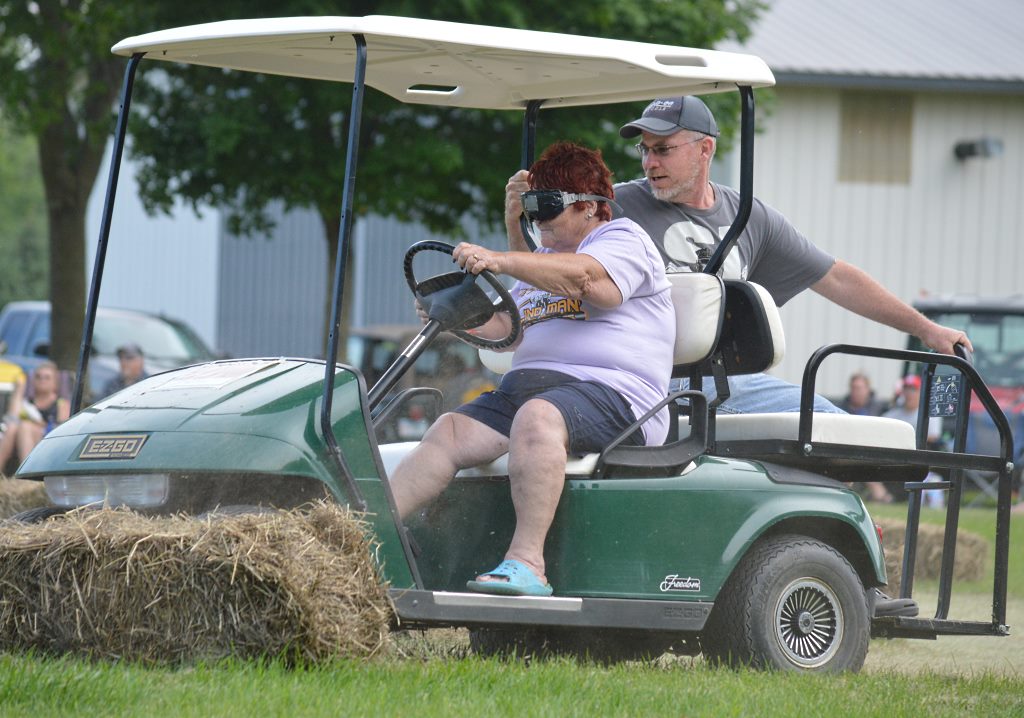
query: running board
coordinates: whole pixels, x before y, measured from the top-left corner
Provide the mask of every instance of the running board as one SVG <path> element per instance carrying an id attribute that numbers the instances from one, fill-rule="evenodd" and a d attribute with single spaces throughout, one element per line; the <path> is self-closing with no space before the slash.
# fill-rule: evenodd
<path id="1" fill-rule="evenodd" d="M 904 638 L 935 639 L 939 636 L 1009 636 L 1009 626 L 993 623 L 961 621 L 942 619 L 916 618 L 895 616 L 893 617 L 880 617 L 872 620 L 872 638 Z"/>
<path id="2" fill-rule="evenodd" d="M 401 624 L 408 625 L 420 624 L 438 626 L 525 625 L 572 626 L 603 628 L 641 629 L 650 631 L 695 632 L 702 630 L 713 607 L 713 603 L 630 599 L 618 599 L 563 597 L 516 597 L 471 593 L 392 589 L 389 593 Z"/>

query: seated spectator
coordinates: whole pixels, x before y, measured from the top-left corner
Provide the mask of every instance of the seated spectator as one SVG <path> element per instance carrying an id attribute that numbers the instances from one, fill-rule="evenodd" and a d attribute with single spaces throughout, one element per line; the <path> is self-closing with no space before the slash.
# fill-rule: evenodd
<path id="1" fill-rule="evenodd" d="M 148 377 L 144 364 L 144 357 L 141 347 L 134 343 L 128 343 L 118 348 L 116 352 L 120 365 L 119 374 L 108 382 L 104 388 L 104 397 L 109 396 Z"/>
<path id="2" fill-rule="evenodd" d="M 851 375 L 849 382 L 849 394 L 836 405 L 849 414 L 859 415 L 880 416 L 884 410 L 884 403 L 877 399 L 867 376 L 860 371 Z"/>
<path id="3" fill-rule="evenodd" d="M 835 405 L 851 415 L 879 416 L 884 410 L 884 404 L 877 399 L 867 376 L 861 372 L 856 372 L 849 377 L 849 394 Z M 882 482 L 869 482 L 864 484 L 869 500 L 885 503 L 893 502 L 893 497 Z"/>
<path id="4" fill-rule="evenodd" d="M 899 419 L 917 427 L 920 402 L 921 386 L 921 378 L 916 375 L 909 375 L 903 378 L 898 402 L 896 406 L 885 413 L 883 417 Z M 924 494 L 924 503 L 928 506 L 934 508 L 944 508 L 945 496 L 943 490 L 926 490 Z M 940 440 L 941 433 L 941 419 L 937 417 L 932 417 L 928 419 L 927 441 L 931 446 Z M 925 480 L 929 482 L 941 481 L 941 477 L 933 472 L 929 472 Z"/>
<path id="5" fill-rule="evenodd" d="M 31 389 L 27 392 L 24 383 L 19 385 L 12 400 L 8 417 L 8 428 L 0 442 L 0 469 L 4 468 L 16 450 L 19 461 L 23 461 L 44 436 L 57 425 L 67 420 L 70 414 L 70 406 L 67 400 L 59 396 L 59 370 L 54 363 L 45 360 L 31 374 Z"/>

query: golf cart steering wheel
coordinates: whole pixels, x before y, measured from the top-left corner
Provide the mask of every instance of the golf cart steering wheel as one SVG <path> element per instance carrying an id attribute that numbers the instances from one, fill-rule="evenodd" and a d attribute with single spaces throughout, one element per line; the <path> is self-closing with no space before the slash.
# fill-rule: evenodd
<path id="1" fill-rule="evenodd" d="M 449 331 L 470 344 L 486 349 L 502 349 L 516 342 L 521 332 L 521 324 L 517 305 L 509 292 L 491 271 L 485 269 L 477 275 L 461 270 L 431 277 L 421 282 L 417 281 L 412 266 L 415 255 L 424 251 L 435 251 L 451 256 L 456 247 L 443 242 L 432 240 L 424 240 L 414 244 L 406 251 L 403 268 L 408 286 L 427 314 L 430 320 L 439 322 L 442 330 Z M 467 330 L 483 325 L 498 311 L 505 311 L 511 318 L 511 329 L 507 335 L 500 339 L 489 339 L 470 334 Z M 483 279 L 498 293 L 498 299 L 494 301 L 476 283 L 478 277 Z"/>

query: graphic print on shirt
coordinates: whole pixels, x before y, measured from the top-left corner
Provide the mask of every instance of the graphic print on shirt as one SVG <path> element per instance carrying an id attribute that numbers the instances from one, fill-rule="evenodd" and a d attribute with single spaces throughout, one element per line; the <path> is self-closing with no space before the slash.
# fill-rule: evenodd
<path id="1" fill-rule="evenodd" d="M 518 293 L 520 297 L 517 303 L 523 328 L 539 322 L 555 319 L 586 320 L 586 314 L 580 299 L 570 299 L 531 287 L 522 289 Z"/>
<path id="2" fill-rule="evenodd" d="M 719 241 L 708 228 L 688 220 L 683 220 L 669 226 L 664 235 L 664 248 L 670 259 L 666 272 L 700 272 L 711 256 Z M 727 256 L 720 274 L 725 279 L 746 279 L 747 269 L 741 266 L 741 259 L 737 248 L 735 244 Z"/>

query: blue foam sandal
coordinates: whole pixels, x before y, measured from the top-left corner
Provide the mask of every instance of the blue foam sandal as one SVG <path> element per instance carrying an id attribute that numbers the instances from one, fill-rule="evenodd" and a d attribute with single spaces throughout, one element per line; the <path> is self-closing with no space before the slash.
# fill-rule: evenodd
<path id="1" fill-rule="evenodd" d="M 500 578 L 507 578 L 507 581 L 495 580 L 489 581 L 469 580 L 466 587 L 473 591 L 490 594 L 513 596 L 539 596 L 544 597 L 552 595 L 553 589 L 550 584 L 542 583 L 533 571 L 523 563 L 516 560 L 504 560 L 494 569 L 482 575 Z"/>

